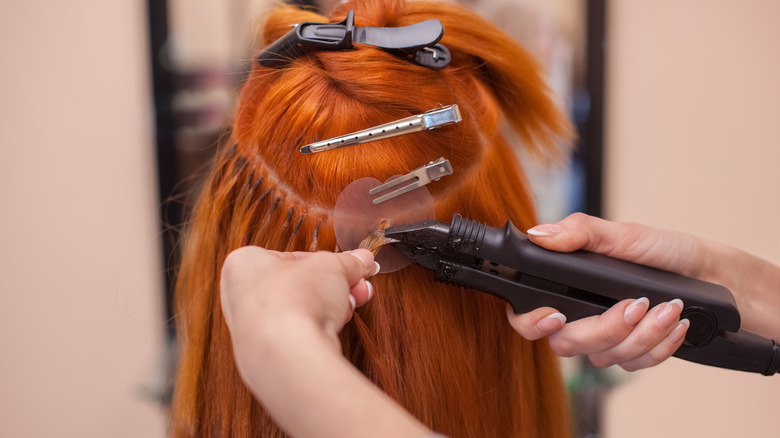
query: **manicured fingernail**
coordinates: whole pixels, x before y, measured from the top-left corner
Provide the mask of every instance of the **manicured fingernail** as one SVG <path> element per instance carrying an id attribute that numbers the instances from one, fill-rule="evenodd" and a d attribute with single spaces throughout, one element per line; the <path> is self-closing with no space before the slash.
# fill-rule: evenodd
<path id="1" fill-rule="evenodd" d="M 534 236 L 541 237 L 547 237 L 552 236 L 558 234 L 564 230 L 560 226 L 553 224 L 541 224 L 527 230 L 527 234 Z"/>
<path id="2" fill-rule="evenodd" d="M 643 297 L 636 300 L 632 303 L 625 309 L 624 316 L 624 321 L 630 325 L 634 325 L 638 323 L 642 318 L 649 308 L 649 301 L 647 297 Z"/>
<path id="3" fill-rule="evenodd" d="M 658 318 L 659 322 L 663 325 L 671 324 L 672 320 L 677 318 L 679 314 L 683 308 L 683 302 L 679 299 L 675 299 L 663 305 L 664 306 L 658 314 Z"/>
<path id="4" fill-rule="evenodd" d="M 558 313 L 554 313 L 547 316 L 538 322 L 537 326 L 542 332 L 549 333 L 559 329 L 565 324 L 566 320 L 565 314 Z"/>
<path id="5" fill-rule="evenodd" d="M 371 282 L 367 280 L 365 280 L 368 291 L 368 299 L 370 300 L 372 297 L 374 292 L 374 288 Z"/>
<path id="6" fill-rule="evenodd" d="M 351 310 L 354 311 L 356 307 L 356 301 L 355 297 L 350 294 L 349 297 L 349 301 L 351 306 Z"/>
<path id="7" fill-rule="evenodd" d="M 379 272 L 381 268 L 378 262 L 374 261 L 374 266 L 372 270 L 369 274 L 369 276 L 371 276 L 375 275 Z"/>
<path id="8" fill-rule="evenodd" d="M 667 341 L 673 344 L 680 343 L 678 342 L 682 341 L 690 325 L 689 319 L 683 319 L 679 321 L 679 322 L 672 332 L 667 336 Z"/>

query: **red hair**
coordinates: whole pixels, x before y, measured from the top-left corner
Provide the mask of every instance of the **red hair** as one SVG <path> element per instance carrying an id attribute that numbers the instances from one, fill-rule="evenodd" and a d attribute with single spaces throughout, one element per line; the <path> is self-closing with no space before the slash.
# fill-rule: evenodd
<path id="1" fill-rule="evenodd" d="M 433 18 L 443 21 L 445 32 L 442 42 L 452 52 L 452 64 L 440 71 L 421 67 L 368 45 L 349 51 L 312 53 L 293 60 L 281 70 L 255 66 L 242 90 L 231 142 L 221 153 L 192 218 L 175 294 L 182 348 L 173 409 L 173 436 L 284 436 L 240 380 L 234 364 L 229 334 L 220 310 L 219 275 L 224 258 L 232 249 L 251 244 L 279 250 L 338 250 L 330 214 L 338 196 L 349 183 L 367 175 L 383 181 L 441 156 L 449 159 L 456 174 L 430 185 L 438 220 L 449 221 L 454 212 L 498 227 L 510 218 L 521 230 L 535 224 L 535 216 L 526 181 L 509 145 L 499 132 L 500 119 L 509 123 L 527 147 L 541 154 L 552 154 L 560 140 L 570 136 L 570 126 L 553 104 L 533 57 L 491 25 L 461 7 L 445 3 L 361 0 L 339 6 L 329 21 L 339 21 L 354 8 L 356 26 L 403 26 Z M 505 319 L 505 303 L 489 295 L 435 282 L 430 272 L 412 265 L 395 273 L 378 275 L 372 280 L 378 292 L 371 302 L 358 310 L 341 335 L 345 356 L 372 381 L 433 430 L 455 437 L 548 437 L 569 435 L 568 410 L 557 362 L 545 339 L 530 343 L 515 333 Z M 298 153 L 302 145 L 457 103 L 464 119 L 457 125 L 312 155 Z M 292 23 L 328 21 L 315 13 L 284 7 L 271 13 L 262 35 L 265 45 L 285 34 Z"/>

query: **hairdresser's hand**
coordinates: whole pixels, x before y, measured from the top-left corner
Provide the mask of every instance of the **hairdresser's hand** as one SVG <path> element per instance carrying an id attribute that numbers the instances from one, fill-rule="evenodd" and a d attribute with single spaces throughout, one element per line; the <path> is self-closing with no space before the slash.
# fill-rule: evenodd
<path id="1" fill-rule="evenodd" d="M 621 301 L 602 315 L 585 318 L 564 325 L 565 317 L 552 308 L 541 308 L 523 315 L 510 315 L 510 322 L 525 338 L 534 339 L 549 335 L 551 348 L 561 356 L 588 355 L 592 363 L 599 367 L 618 365 L 630 371 L 657 365 L 672 355 L 682 343 L 688 327 L 688 321 L 679 319 L 683 304 L 678 300 L 660 304 L 650 309 L 646 298 Z M 566 252 L 582 249 L 696 277 L 701 274 L 706 253 L 700 241 L 691 236 L 661 231 L 635 224 L 619 224 L 580 214 L 575 214 L 556 224 L 539 225 L 528 231 L 529 238 L 535 243 L 549 249 Z"/>
<path id="2" fill-rule="evenodd" d="M 529 238 L 535 243 L 552 250 L 567 252 L 582 249 L 723 285 L 730 289 L 734 295 L 742 317 L 743 328 L 769 338 L 780 339 L 780 323 L 775 316 L 780 310 L 780 267 L 737 249 L 686 234 L 656 229 L 639 224 L 615 223 L 582 214 L 574 214 L 556 224 L 540 225 L 529 230 Z M 560 355 L 587 354 L 596 366 L 620 365 L 625 369 L 634 370 L 655 365 L 669 357 L 680 345 L 687 329 L 687 320 L 679 321 L 679 307 L 664 303 L 648 311 L 646 300 L 626 300 L 619 303 L 602 315 L 583 319 L 563 325 L 564 318 L 553 309 L 541 308 L 524 315 L 509 316 L 513 325 L 522 335 L 533 339 L 549 335 L 552 348 Z"/>
<path id="3" fill-rule="evenodd" d="M 223 266 L 221 281 L 221 303 L 226 322 L 235 342 L 242 342 L 246 333 L 251 341 L 254 332 L 265 330 L 274 332 L 281 327 L 295 327 L 302 324 L 320 332 L 334 347 L 339 348 L 337 334 L 351 317 L 353 310 L 370 299 L 373 291 L 372 285 L 365 279 L 379 271 L 370 251 L 362 250 L 338 254 L 323 252 L 314 253 L 300 252 L 279 252 L 251 246 L 238 249 L 229 254 Z"/>
<path id="4" fill-rule="evenodd" d="M 232 252 L 223 265 L 221 280 L 221 304 L 226 323 L 230 331 L 235 360 L 241 377 L 254 395 L 288 434 L 298 437 L 424 437 L 431 433 L 369 381 L 342 356 L 337 335 L 352 314 L 354 308 L 368 302 L 374 289 L 366 279 L 380 270 L 369 250 L 357 250 L 347 253 L 284 253 L 246 246 Z"/>

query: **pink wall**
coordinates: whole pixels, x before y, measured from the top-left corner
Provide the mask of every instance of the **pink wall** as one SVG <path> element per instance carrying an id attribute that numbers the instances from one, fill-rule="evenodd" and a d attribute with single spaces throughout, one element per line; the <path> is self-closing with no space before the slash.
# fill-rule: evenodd
<path id="1" fill-rule="evenodd" d="M 162 304 L 156 217 L 156 188 L 151 123 L 152 116 L 146 40 L 146 14 L 144 2 L 110 2 L 91 0 L 47 0 L 31 2 L 3 2 L 0 6 L 0 134 L 0 190 L 2 202 L 0 221 L 0 347 L 0 437 L 164 437 L 165 417 L 159 406 L 140 397 L 141 388 L 154 380 L 162 354 Z"/>
<path id="2" fill-rule="evenodd" d="M 724 0 L 610 1 L 609 34 L 606 201 L 608 218 L 639 222 L 686 231 L 737 246 L 778 263 L 780 259 L 780 140 L 777 128 L 780 115 L 780 59 L 778 55 L 780 3 L 773 0 L 730 1 Z M 638 373 L 619 375 L 626 381 L 612 393 L 607 408 L 607 437 L 701 436 L 705 437 L 776 436 L 776 414 L 772 409 L 780 392 L 780 377 L 769 378 L 707 368 L 674 359 L 659 367 Z"/>

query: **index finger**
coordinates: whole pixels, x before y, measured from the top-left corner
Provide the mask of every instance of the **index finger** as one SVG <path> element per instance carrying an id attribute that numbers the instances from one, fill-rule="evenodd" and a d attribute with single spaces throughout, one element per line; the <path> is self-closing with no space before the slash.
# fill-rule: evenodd
<path id="1" fill-rule="evenodd" d="M 639 320 L 646 313 L 648 306 L 647 298 L 638 300 L 628 299 L 618 303 L 602 314 L 581 319 L 571 322 L 550 337 L 550 345 L 554 352 L 560 356 L 569 357 L 580 354 L 590 354 L 609 349 L 621 343 L 632 331 Z"/>
<path id="2" fill-rule="evenodd" d="M 353 308 L 361 306 L 367 302 L 371 297 L 373 288 L 366 278 L 376 274 L 380 268 L 378 264 L 374 260 L 373 255 L 370 251 L 363 249 L 348 251 L 343 253 L 327 254 L 328 256 L 332 256 L 342 268 L 341 272 L 344 276 L 348 286 Z"/>
<path id="3" fill-rule="evenodd" d="M 373 255 L 370 251 L 362 249 L 338 253 L 332 253 L 323 251 L 315 253 L 288 253 L 287 257 L 304 262 L 310 262 L 316 265 L 315 269 L 338 270 L 347 282 L 350 287 L 356 285 L 359 281 L 376 273 L 378 265 L 374 262 Z"/>

